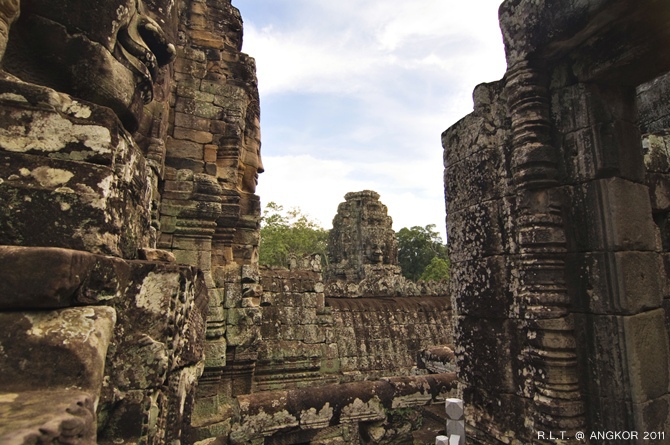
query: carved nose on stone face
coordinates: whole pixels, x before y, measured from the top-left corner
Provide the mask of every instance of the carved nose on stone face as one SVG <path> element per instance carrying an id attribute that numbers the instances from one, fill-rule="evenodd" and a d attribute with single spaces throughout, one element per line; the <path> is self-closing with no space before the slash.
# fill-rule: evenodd
<path id="1" fill-rule="evenodd" d="M 163 66 L 173 61 L 176 56 L 176 50 L 175 45 L 169 42 L 165 34 L 158 24 L 152 20 L 145 17 L 139 22 L 138 31 L 142 39 L 154 55 L 158 66 Z"/>
<path id="2" fill-rule="evenodd" d="M 260 174 L 264 172 L 264 166 L 263 164 L 261 155 L 259 150 L 257 158 L 258 158 L 257 163 L 257 173 Z"/>

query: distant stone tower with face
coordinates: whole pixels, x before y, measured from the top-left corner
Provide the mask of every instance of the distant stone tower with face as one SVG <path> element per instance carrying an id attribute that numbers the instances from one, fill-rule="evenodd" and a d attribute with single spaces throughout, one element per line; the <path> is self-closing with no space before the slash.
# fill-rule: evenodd
<path id="1" fill-rule="evenodd" d="M 358 281 L 364 278 L 372 272 L 386 274 L 398 274 L 400 270 L 398 263 L 398 250 L 396 238 L 392 226 L 392 219 L 388 214 L 387 207 L 380 202 L 378 193 L 368 190 L 357 192 L 350 192 L 345 195 L 345 202 L 340 203 L 337 214 L 333 220 L 333 228 L 330 232 L 328 251 L 329 264 L 326 274 L 326 279 L 338 279 L 348 281 Z"/>

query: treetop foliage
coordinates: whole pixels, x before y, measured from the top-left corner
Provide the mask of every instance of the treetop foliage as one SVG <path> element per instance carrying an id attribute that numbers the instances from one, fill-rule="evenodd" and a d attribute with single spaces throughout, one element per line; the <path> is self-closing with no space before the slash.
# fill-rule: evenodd
<path id="1" fill-rule="evenodd" d="M 270 201 L 264 209 L 261 221 L 259 255 L 259 263 L 263 265 L 288 268 L 292 257 L 302 257 L 316 253 L 321 255 L 322 261 L 327 261 L 327 245 L 329 232 L 296 207 L 287 210 L 281 205 Z M 398 260 L 404 277 L 414 281 L 425 280 L 423 281 L 449 279 L 449 262 L 447 249 L 434 225 L 430 224 L 424 227 L 416 226 L 400 229 L 396 234 L 398 245 Z"/>
<path id="2" fill-rule="evenodd" d="M 259 264 L 277 267 L 288 267 L 291 256 L 301 257 L 312 254 L 317 253 L 325 260 L 328 235 L 328 231 L 324 229 L 298 208 L 293 208 L 285 210 L 283 206 L 274 202 L 269 202 L 265 207 L 261 220 L 259 255 Z"/>
<path id="3" fill-rule="evenodd" d="M 449 279 L 449 266 L 448 251 L 433 223 L 424 227 L 416 226 L 400 229 L 396 234 L 398 242 L 398 259 L 404 277 L 414 281 L 422 280 L 432 280 Z"/>

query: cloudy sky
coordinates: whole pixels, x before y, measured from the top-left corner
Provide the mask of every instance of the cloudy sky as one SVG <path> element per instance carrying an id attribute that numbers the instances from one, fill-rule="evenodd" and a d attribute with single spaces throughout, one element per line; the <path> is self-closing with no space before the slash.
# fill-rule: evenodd
<path id="1" fill-rule="evenodd" d="M 394 229 L 435 224 L 445 240 L 445 217 L 441 133 L 472 110 L 472 90 L 478 83 L 501 79 L 505 69 L 504 52 L 497 20 L 498 0 L 270 0 L 232 0 L 241 11 L 245 28 L 243 51 L 256 58 L 261 102 L 262 155 L 266 172 L 260 176 L 257 192 L 265 204 L 273 200 L 287 208 L 298 207 L 326 228 L 330 228 L 338 206 L 348 191 L 377 190 L 394 221 Z"/>

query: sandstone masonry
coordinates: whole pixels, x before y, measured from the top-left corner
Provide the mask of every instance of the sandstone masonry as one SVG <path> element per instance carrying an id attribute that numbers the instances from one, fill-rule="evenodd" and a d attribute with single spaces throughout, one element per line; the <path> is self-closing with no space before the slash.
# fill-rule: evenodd
<path id="1" fill-rule="evenodd" d="M 557 443 L 538 436 L 537 431 L 565 431 L 565 437 L 574 437 L 577 431 L 666 431 L 670 425 L 668 389 L 667 273 L 664 266 L 667 225 L 666 172 L 667 83 L 670 13 L 658 2 L 620 0 L 552 3 L 508 0 L 501 4 L 500 19 L 509 70 L 501 81 L 480 85 L 474 90 L 474 111 L 443 133 L 446 195 L 448 199 L 448 228 L 452 265 L 451 292 L 455 314 L 455 343 L 470 439 L 473 443 Z"/>

